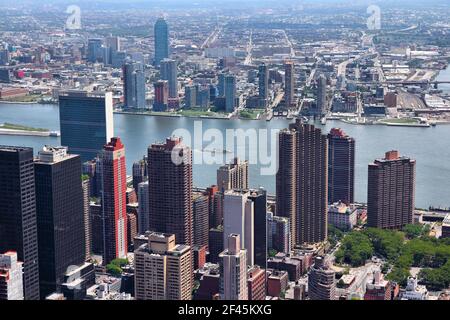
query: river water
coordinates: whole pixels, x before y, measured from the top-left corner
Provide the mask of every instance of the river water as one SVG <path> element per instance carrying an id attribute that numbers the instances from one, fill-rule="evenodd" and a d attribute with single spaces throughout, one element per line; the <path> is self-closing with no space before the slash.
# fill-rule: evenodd
<path id="1" fill-rule="evenodd" d="M 417 160 L 416 206 L 426 208 L 431 205 L 436 206 L 450 206 L 450 125 L 442 125 L 431 128 L 424 128 L 351 125 L 336 121 L 329 121 L 326 126 L 321 127 L 328 132 L 333 127 L 340 127 L 356 139 L 357 148 L 356 155 L 356 201 L 366 201 L 367 187 L 367 165 L 376 158 L 382 157 L 387 150 L 397 149 L 402 154 Z M 159 117 L 115 114 L 114 118 L 115 134 L 122 139 L 126 148 L 127 169 L 129 173 L 133 162 L 141 158 L 146 152 L 148 146 L 157 141 L 162 141 L 177 129 L 184 128 L 194 133 L 194 123 L 199 123 L 200 119 Z M 7 122 L 36 127 L 46 128 L 59 131 L 59 125 L 58 106 L 52 105 L 0 104 L 0 123 Z M 290 121 L 285 119 L 274 119 L 270 122 L 262 121 L 254 121 L 201 119 L 203 129 L 217 129 L 224 133 L 227 129 L 281 129 L 287 127 Z M 0 135 L 0 144 L 33 147 L 36 153 L 43 145 L 59 145 L 60 138 L 53 137 L 10 136 Z M 194 185 L 200 187 L 204 187 L 216 183 L 216 171 L 219 165 L 194 165 Z M 250 187 L 264 186 L 270 193 L 275 194 L 275 176 L 271 175 L 267 176 L 261 175 L 260 165 L 250 165 Z M 256 141 L 251 141 L 246 148 L 251 151 L 255 151 L 257 147 Z"/>

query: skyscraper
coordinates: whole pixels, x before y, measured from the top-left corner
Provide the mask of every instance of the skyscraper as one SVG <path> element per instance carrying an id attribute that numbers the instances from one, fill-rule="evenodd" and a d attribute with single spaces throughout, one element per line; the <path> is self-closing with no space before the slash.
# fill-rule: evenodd
<path id="1" fill-rule="evenodd" d="M 166 142 L 161 144 L 154 144 L 148 148 L 148 164 L 149 184 L 149 210 L 150 214 L 149 227 L 151 231 L 166 233 L 175 234 L 177 243 L 193 246 L 193 223 L 192 202 L 193 196 L 192 183 L 192 153 L 191 149 L 183 144 L 181 138 L 175 137 L 166 138 Z M 173 159 L 174 155 L 178 159 Z"/>
<path id="2" fill-rule="evenodd" d="M 333 128 L 328 135 L 329 150 L 328 154 L 328 203 L 331 204 L 340 201 L 349 204 L 354 202 L 355 162 L 355 140 L 347 135 L 342 129 Z"/>
<path id="3" fill-rule="evenodd" d="M 216 228 L 211 228 L 209 231 L 209 241 L 208 245 L 209 253 L 209 257 L 208 261 L 212 263 L 218 263 L 219 261 L 219 254 L 223 251 L 224 247 L 224 238 L 223 234 L 224 234 L 222 225 L 221 225 Z"/>
<path id="4" fill-rule="evenodd" d="M 125 107 L 130 108 L 146 109 L 146 91 L 145 78 L 144 67 L 142 63 L 131 61 L 126 61 L 123 67 L 124 98 L 124 103 Z"/>
<path id="5" fill-rule="evenodd" d="M 10 251 L 0 255 L 0 300 L 24 300 L 23 287 L 23 263 L 18 261 L 17 253 Z"/>
<path id="6" fill-rule="evenodd" d="M 264 108 L 266 105 L 267 107 L 267 103 L 269 96 L 269 74 L 267 66 L 263 64 L 259 66 L 259 75 L 258 73 L 259 79 L 259 97 L 261 101 L 263 101 Z"/>
<path id="7" fill-rule="evenodd" d="M 112 64 L 113 56 L 117 54 L 117 52 L 120 52 L 121 50 L 120 38 L 116 36 L 111 36 L 106 38 L 106 47 L 110 48 L 109 49 L 110 55 L 109 60 Z"/>
<path id="8" fill-rule="evenodd" d="M 193 284 L 192 271 L 193 266 L 191 248 L 190 246 L 177 244 L 175 235 L 158 233 L 153 232 L 148 235 L 148 243 L 141 246 L 135 250 L 135 296 L 136 300 L 191 300 Z"/>
<path id="9" fill-rule="evenodd" d="M 328 111 L 327 96 L 327 79 L 325 75 L 324 74 L 320 74 L 317 81 L 317 115 L 321 116 L 326 115 L 327 111 Z"/>
<path id="10" fill-rule="evenodd" d="M 60 129 L 61 133 L 61 145 L 69 147 L 69 153 L 81 155 L 82 163 L 94 159 L 101 151 L 104 145 L 112 138 L 114 129 L 113 120 L 113 104 L 111 92 L 101 93 L 90 93 L 83 91 L 68 91 L 59 94 Z"/>
<path id="11" fill-rule="evenodd" d="M 220 287 L 219 291 L 221 300 L 248 300 L 247 275 L 247 264 L 246 249 L 241 249 L 240 238 L 239 234 L 230 234 L 226 240 L 226 248 L 219 256 L 221 261 L 220 268 Z"/>
<path id="12" fill-rule="evenodd" d="M 0 146 L 0 252 L 4 252 L 13 251 L 17 252 L 18 259 L 24 263 L 23 266 L 24 275 L 23 280 L 23 291 L 25 300 L 39 300 L 38 238 L 37 231 L 34 169 L 33 158 L 33 149 L 29 148 L 6 146 Z"/>
<path id="13" fill-rule="evenodd" d="M 328 145 L 327 136 L 322 134 L 320 129 L 304 123 L 298 118 L 295 123 L 291 124 L 288 129 L 281 131 L 279 135 L 279 168 L 276 179 L 277 215 L 286 217 L 290 219 L 292 244 L 316 243 L 325 241 L 327 237 L 327 206 L 328 198 L 327 194 L 328 174 Z"/>
<path id="14" fill-rule="evenodd" d="M 154 92 L 155 96 L 154 100 L 153 109 L 155 111 L 166 111 L 168 107 L 169 90 L 168 86 L 168 82 L 164 80 L 165 81 L 161 80 L 154 83 Z"/>
<path id="15" fill-rule="evenodd" d="M 225 81 L 226 73 L 220 73 L 218 76 L 218 96 L 220 97 L 224 97 L 225 95 Z"/>
<path id="16" fill-rule="evenodd" d="M 209 196 L 195 191 L 193 198 L 193 232 L 194 234 L 193 239 L 194 245 L 199 247 L 208 246 L 209 232 Z"/>
<path id="17" fill-rule="evenodd" d="M 295 85 L 295 70 L 294 63 L 291 61 L 286 61 L 284 65 L 285 71 L 285 101 L 287 109 L 292 107 L 294 103 Z"/>
<path id="18" fill-rule="evenodd" d="M 267 191 L 261 188 L 257 190 L 250 190 L 249 198 L 254 204 L 254 264 L 259 266 L 264 269 L 267 269 L 267 202 Z"/>
<path id="19" fill-rule="evenodd" d="M 308 292 L 310 300 L 336 300 L 336 288 L 335 273 L 327 264 L 323 257 L 316 257 L 314 265 L 311 268 L 308 278 L 308 286 L 309 290 Z"/>
<path id="20" fill-rule="evenodd" d="M 88 42 L 88 47 L 87 58 L 88 62 L 94 63 L 98 61 L 102 56 L 102 40 L 100 39 L 89 39 Z"/>
<path id="21" fill-rule="evenodd" d="M 159 66 L 161 61 L 162 60 L 169 57 L 169 32 L 168 25 L 164 18 L 158 18 L 154 26 L 154 30 L 155 52 L 155 66 Z"/>
<path id="22" fill-rule="evenodd" d="M 196 85 L 188 85 L 186 86 L 185 87 L 185 107 L 188 108 L 193 108 L 197 106 L 197 94 L 198 86 Z"/>
<path id="23" fill-rule="evenodd" d="M 269 212 L 267 217 L 268 221 L 268 229 L 267 233 L 268 243 L 268 250 L 275 250 L 286 254 L 290 254 L 291 250 L 291 245 L 290 224 L 289 219 L 285 217 L 274 216 L 273 213 Z"/>
<path id="24" fill-rule="evenodd" d="M 163 59 L 160 63 L 160 72 L 161 80 L 166 80 L 168 81 L 169 91 L 169 98 L 178 98 L 178 91 L 177 68 L 177 63 L 175 60 L 169 59 Z"/>
<path id="25" fill-rule="evenodd" d="M 133 182 L 133 187 L 138 194 L 139 184 L 148 180 L 147 168 L 148 166 L 147 160 L 147 156 L 144 156 L 144 158 L 134 163 L 133 164 L 132 170 Z M 139 194 L 138 197 L 139 199 Z"/>
<path id="26" fill-rule="evenodd" d="M 368 167 L 368 209 L 367 213 L 368 219 L 368 224 L 370 227 L 390 229 L 400 229 L 406 225 L 413 223 L 413 213 L 415 206 L 415 173 L 416 161 L 406 157 L 401 157 L 398 151 L 391 151 L 386 153 L 385 158 L 376 160 Z"/>
<path id="27" fill-rule="evenodd" d="M 242 161 L 238 158 L 234 158 L 232 163 L 224 165 L 217 170 L 217 182 L 218 190 L 222 192 L 227 190 L 238 189 L 248 189 L 248 161 Z"/>
<path id="28" fill-rule="evenodd" d="M 143 234 L 147 231 L 149 231 L 149 207 L 148 209 L 149 201 L 149 183 L 150 182 L 147 181 L 139 183 L 138 188 L 138 204 L 139 202 L 138 211 L 138 233 Z"/>
<path id="29" fill-rule="evenodd" d="M 226 245 L 228 237 L 232 234 L 238 234 L 240 237 L 240 242 L 242 249 L 246 249 L 247 253 L 247 265 L 252 266 L 254 265 L 254 240 L 255 236 L 254 231 L 254 202 L 249 198 L 250 194 L 248 191 L 236 191 L 230 190 L 225 192 L 223 201 L 224 223 L 224 242 Z"/>
<path id="30" fill-rule="evenodd" d="M 34 163 L 36 192 L 36 211 L 38 231 L 39 266 L 40 294 L 42 298 L 54 292 L 61 292 L 61 285 L 64 281 L 64 276 L 70 266 L 78 266 L 84 263 L 86 254 L 84 222 L 84 208 L 82 184 L 81 161 L 79 155 L 69 155 L 66 147 L 51 147 L 45 146 L 40 152 Z"/>
<path id="31" fill-rule="evenodd" d="M 236 76 L 232 74 L 229 74 L 225 76 L 225 96 L 226 112 L 230 113 L 235 111 L 236 107 L 237 90 L 236 87 Z"/>
<path id="32" fill-rule="evenodd" d="M 82 182 L 83 204 L 84 226 L 85 250 L 85 259 L 86 261 L 90 259 L 92 248 L 92 235 L 90 215 L 90 181 L 89 176 L 83 174 L 82 178 Z"/>
<path id="33" fill-rule="evenodd" d="M 104 150 L 101 156 L 102 176 L 102 214 L 104 235 L 103 240 L 103 264 L 105 265 L 115 258 L 126 258 L 127 250 L 127 224 L 126 201 L 126 194 L 127 184 L 126 177 L 125 148 L 120 139 L 121 138 L 112 138 L 110 142 L 104 146 Z"/>

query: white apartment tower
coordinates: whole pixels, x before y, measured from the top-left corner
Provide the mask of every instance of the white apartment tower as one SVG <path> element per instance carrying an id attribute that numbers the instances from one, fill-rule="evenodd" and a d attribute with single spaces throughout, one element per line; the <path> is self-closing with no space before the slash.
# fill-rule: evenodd
<path id="1" fill-rule="evenodd" d="M 193 284 L 192 269 L 193 265 L 191 251 L 191 247 L 186 245 L 177 245 L 175 242 L 175 235 L 152 232 L 148 237 L 148 243 L 141 246 L 135 250 L 135 300 L 191 300 Z"/>
<path id="2" fill-rule="evenodd" d="M 220 289 L 220 300 L 248 300 L 247 275 L 246 250 L 241 249 L 240 238 L 239 234 L 232 234 L 227 237 L 226 248 L 219 256 L 221 261 L 220 268 L 221 266 Z"/>
<path id="3" fill-rule="evenodd" d="M 240 239 L 241 249 L 246 249 L 247 253 L 247 265 L 252 266 L 254 265 L 254 202 L 248 198 L 250 196 L 250 192 L 246 191 L 235 191 L 231 190 L 225 192 L 223 202 L 224 228 L 224 245 L 226 246 L 228 237 L 232 234 L 236 234 L 240 235 Z"/>

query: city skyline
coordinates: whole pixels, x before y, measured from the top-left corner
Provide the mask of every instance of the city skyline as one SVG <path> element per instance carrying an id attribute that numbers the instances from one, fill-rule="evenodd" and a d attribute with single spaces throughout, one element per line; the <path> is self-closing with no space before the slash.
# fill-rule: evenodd
<path id="1" fill-rule="evenodd" d="M 450 166 L 446 138 L 450 133 L 450 5 L 438 0 L 427 2 L 345 1 L 224 1 L 136 0 L 53 1 L 43 4 L 23 0 L 0 3 L 0 300 L 127 300 L 168 301 L 179 308 L 169 308 L 167 313 L 213 317 L 227 307 L 230 315 L 270 315 L 279 301 L 294 301 L 297 306 L 308 300 L 334 301 L 355 300 L 450 300 L 450 198 L 448 193 Z M 204 301 L 205 307 L 195 307 L 191 299 Z M 216 311 L 207 303 L 219 299 Z M 244 306 L 232 301 L 248 301 Z"/>

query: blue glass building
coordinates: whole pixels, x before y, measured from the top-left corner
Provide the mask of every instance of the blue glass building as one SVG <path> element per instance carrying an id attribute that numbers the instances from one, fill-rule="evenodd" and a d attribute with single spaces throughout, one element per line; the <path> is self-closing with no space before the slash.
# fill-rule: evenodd
<path id="1" fill-rule="evenodd" d="M 159 18 L 156 22 L 154 27 L 155 49 L 155 66 L 159 66 L 162 60 L 169 57 L 169 34 L 168 25 L 164 18 Z"/>
<path id="2" fill-rule="evenodd" d="M 60 94 L 59 99 L 61 145 L 69 147 L 69 154 L 77 154 L 81 156 L 82 162 L 85 162 L 94 159 L 108 141 L 114 136 L 113 131 L 113 105 L 111 92 L 103 93 L 89 93 L 82 91 L 68 91 Z"/>

